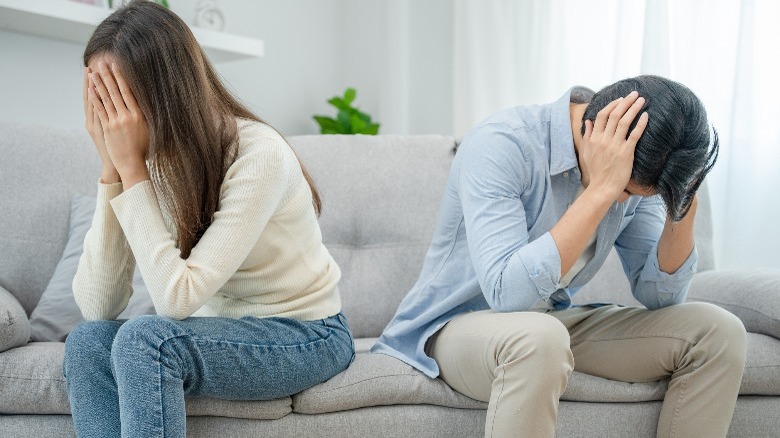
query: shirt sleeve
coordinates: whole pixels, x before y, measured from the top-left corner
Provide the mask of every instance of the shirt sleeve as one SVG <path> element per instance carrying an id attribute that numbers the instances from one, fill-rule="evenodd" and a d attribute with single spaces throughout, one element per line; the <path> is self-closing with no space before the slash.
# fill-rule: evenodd
<path id="1" fill-rule="evenodd" d="M 183 319 L 192 315 L 236 273 L 258 241 L 260 235 L 286 195 L 291 167 L 297 163 L 289 146 L 279 140 L 263 139 L 258 146 L 259 150 L 240 156 L 229 169 L 222 186 L 220 202 L 211 224 L 186 259 L 182 259 L 173 237 L 165 227 L 162 214 L 151 181 L 140 182 L 113 200 L 112 205 L 131 248 L 158 314 L 175 319 Z"/>
<path id="2" fill-rule="evenodd" d="M 557 285 L 560 280 L 560 254 L 552 236 L 547 232 L 530 242 L 523 194 L 532 184 L 531 170 L 525 161 L 519 137 L 508 126 L 482 135 L 476 134 L 469 138 L 459 149 L 458 189 L 463 210 L 468 247 L 481 289 L 488 303 L 493 310 L 504 312 L 528 310 L 542 299 L 548 299 L 557 289 Z"/>
<path id="3" fill-rule="evenodd" d="M 662 232 L 666 218 L 660 196 L 642 198 L 632 216 L 625 219 L 628 223 L 617 238 L 615 247 L 631 286 L 633 296 L 641 303 L 651 310 L 685 302 L 690 283 L 696 270 L 697 254 L 695 246 L 686 260 L 678 270 L 671 274 L 661 271 L 658 259 L 658 242 Z"/>
<path id="4" fill-rule="evenodd" d="M 91 226 L 86 235 L 81 256 L 72 286 L 75 300 L 85 320 L 116 319 L 125 308 L 133 292 L 132 285 L 132 277 L 135 266 L 134 258 L 109 201 L 122 193 L 122 183 L 108 184 L 99 183 L 95 211 Z"/>

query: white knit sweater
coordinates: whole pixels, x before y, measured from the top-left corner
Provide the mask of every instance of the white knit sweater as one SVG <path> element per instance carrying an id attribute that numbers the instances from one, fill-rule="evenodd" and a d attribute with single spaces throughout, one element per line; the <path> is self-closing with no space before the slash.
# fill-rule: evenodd
<path id="1" fill-rule="evenodd" d="M 279 316 L 305 320 L 321 319 L 339 313 L 341 306 L 337 284 L 341 275 L 339 268 L 325 247 L 312 203 L 312 194 L 293 151 L 281 136 L 269 126 L 253 121 L 238 119 L 239 141 L 237 158 L 228 170 L 221 188 L 219 205 L 212 222 L 187 259 L 182 259 L 175 243 L 176 230 L 160 205 L 150 180 L 144 181 L 123 192 L 121 183 L 99 184 L 95 216 L 84 243 L 84 249 L 73 284 L 75 298 L 86 320 L 114 319 L 124 310 L 132 293 L 132 273 L 137 262 L 158 314 L 176 319 L 192 316 L 217 316 L 235 318 L 249 315 L 259 317 Z"/>

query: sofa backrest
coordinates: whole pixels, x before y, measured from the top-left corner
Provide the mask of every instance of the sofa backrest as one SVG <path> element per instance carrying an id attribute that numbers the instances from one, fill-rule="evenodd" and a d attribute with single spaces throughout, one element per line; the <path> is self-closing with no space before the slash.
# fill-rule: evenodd
<path id="1" fill-rule="evenodd" d="M 391 318 L 401 300 L 415 282 L 422 266 L 423 259 L 432 237 L 438 208 L 452 158 L 455 144 L 453 138 L 438 136 L 372 136 L 318 135 L 292 137 L 288 139 L 311 174 L 323 200 L 323 209 L 320 221 L 324 242 L 342 270 L 340 288 L 344 312 L 356 337 L 377 337 Z"/>
<path id="2" fill-rule="evenodd" d="M 95 196 L 100 172 L 100 160 L 85 130 L 65 130 L 37 125 L 0 122 L 0 285 L 14 295 L 30 315 L 46 286 L 63 251 L 67 238 L 71 198 L 77 193 Z"/>
<path id="3" fill-rule="evenodd" d="M 344 310 L 357 337 L 377 337 L 393 315 L 399 302 L 415 282 L 434 229 L 436 215 L 456 143 L 452 138 L 439 136 L 317 136 L 290 136 L 290 142 L 313 177 L 323 199 L 324 208 L 320 223 L 325 243 L 341 267 L 343 275 L 340 286 Z M 99 159 L 86 132 L 14 123 L 0 123 L 0 285 L 19 299 L 28 314 L 33 310 L 50 278 L 66 244 L 71 198 L 77 193 L 94 196 L 100 167 Z M 619 262 L 613 257 L 596 278 L 576 297 L 589 301 L 631 302 Z M 700 271 L 713 268 L 711 241 L 712 235 L 707 192 L 702 186 L 696 225 Z"/>

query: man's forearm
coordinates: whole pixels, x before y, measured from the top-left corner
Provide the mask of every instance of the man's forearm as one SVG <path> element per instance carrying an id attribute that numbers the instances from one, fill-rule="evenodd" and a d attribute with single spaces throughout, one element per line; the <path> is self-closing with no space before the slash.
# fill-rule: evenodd
<path id="1" fill-rule="evenodd" d="M 611 196 L 605 194 L 590 186 L 574 202 L 559 221 L 549 231 L 558 248 L 561 262 L 561 277 L 565 276 L 572 267 L 584 249 L 589 239 L 595 232 L 599 224 L 614 201 Z"/>
<path id="2" fill-rule="evenodd" d="M 658 244 L 658 260 L 660 269 L 666 273 L 671 274 L 677 271 L 689 257 L 694 247 L 694 221 L 698 202 L 697 197 L 694 197 L 690 209 L 684 218 L 678 222 L 672 222 L 668 216 Z"/>

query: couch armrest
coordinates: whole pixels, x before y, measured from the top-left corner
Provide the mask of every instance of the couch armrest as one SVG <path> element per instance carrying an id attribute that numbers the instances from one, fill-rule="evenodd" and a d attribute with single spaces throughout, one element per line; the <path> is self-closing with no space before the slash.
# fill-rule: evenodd
<path id="1" fill-rule="evenodd" d="M 24 345 L 30 340 L 30 324 L 26 312 L 16 298 L 4 288 L 0 287 L 0 352 L 16 347 Z"/>
<path id="2" fill-rule="evenodd" d="M 688 293 L 688 300 L 706 302 L 718 305 L 731 312 L 741 319 L 747 331 L 771 336 L 780 339 L 780 269 L 738 269 L 734 270 L 720 270 L 706 271 L 695 274 Z"/>

